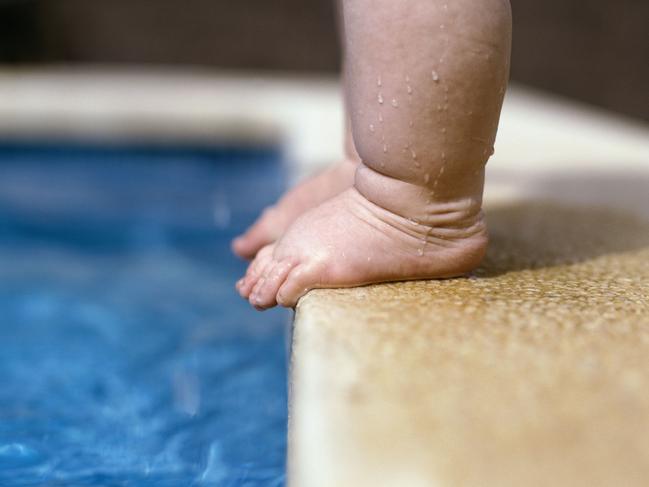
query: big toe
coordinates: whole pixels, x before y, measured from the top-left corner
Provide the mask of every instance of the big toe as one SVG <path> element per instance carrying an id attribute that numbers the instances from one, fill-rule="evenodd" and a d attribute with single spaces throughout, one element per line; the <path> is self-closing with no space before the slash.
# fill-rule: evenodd
<path id="1" fill-rule="evenodd" d="M 239 293 L 244 299 L 248 299 L 252 290 L 260 278 L 265 272 L 267 267 L 272 261 L 272 257 L 274 245 L 268 245 L 261 250 L 249 265 L 245 275 L 241 280 L 237 282 L 236 286 Z"/>
<path id="2" fill-rule="evenodd" d="M 285 260 L 272 263 L 268 265 L 264 274 L 257 282 L 250 295 L 249 302 L 257 309 L 267 309 L 277 305 L 277 294 L 279 289 L 284 283 L 292 268 L 294 268 L 294 262 L 290 260 Z"/>
<path id="3" fill-rule="evenodd" d="M 294 308 L 297 304 L 298 300 L 310 290 L 318 286 L 319 278 L 322 274 L 322 269 L 316 265 L 302 265 L 293 268 L 277 291 L 276 300 L 281 306 Z"/>
<path id="4" fill-rule="evenodd" d="M 276 240 L 277 236 L 275 230 L 276 226 L 272 223 L 274 219 L 273 215 L 275 210 L 267 208 L 252 226 L 243 234 L 232 241 L 232 249 L 235 254 L 244 259 L 252 259 L 262 247 Z"/>

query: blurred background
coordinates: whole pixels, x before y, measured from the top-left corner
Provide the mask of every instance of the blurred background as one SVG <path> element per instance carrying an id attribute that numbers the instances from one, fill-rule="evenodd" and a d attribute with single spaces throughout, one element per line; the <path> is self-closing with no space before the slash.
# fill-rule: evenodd
<path id="1" fill-rule="evenodd" d="M 122 0 L 100 1 L 78 0 L 0 0 L 0 64 L 29 65 L 42 63 L 145 64 L 296 73 L 334 73 L 340 68 L 340 54 L 335 25 L 334 1 L 330 0 Z M 645 0 L 512 0 L 515 26 L 512 77 L 515 81 L 638 118 L 649 122 L 649 2 Z"/>

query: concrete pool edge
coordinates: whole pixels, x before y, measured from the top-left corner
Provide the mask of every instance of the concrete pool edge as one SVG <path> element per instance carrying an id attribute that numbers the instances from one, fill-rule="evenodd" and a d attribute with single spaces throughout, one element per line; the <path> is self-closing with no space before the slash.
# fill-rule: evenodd
<path id="1" fill-rule="evenodd" d="M 649 473 L 649 440 L 645 434 L 649 424 L 649 222 L 624 213 L 548 203 L 521 201 L 490 210 L 500 248 L 495 248 L 480 272 L 467 278 L 378 285 L 346 290 L 320 290 L 309 293 L 298 305 L 293 342 L 289 453 L 289 476 L 292 486 L 494 485 L 505 486 L 643 485 Z M 595 243 L 586 255 L 574 255 L 575 244 L 585 237 Z M 613 233 L 599 242 L 596 223 L 600 222 Z M 587 224 L 570 234 L 570 219 L 579 218 Z M 531 214 L 537 228 L 524 227 Z M 510 224 L 524 230 L 509 234 Z M 542 237 L 552 241 L 547 245 L 536 244 Z M 557 227 L 555 217 L 565 222 Z"/>
<path id="2" fill-rule="evenodd" d="M 296 178 L 302 177 L 327 163 L 342 157 L 342 108 L 338 83 L 331 77 L 303 77 L 207 70 L 178 70 L 152 67 L 148 68 L 93 66 L 88 67 L 57 65 L 43 68 L 0 69 L 0 138 L 19 141 L 25 137 L 39 137 L 54 141 L 74 139 L 104 142 L 145 141 L 152 144 L 187 143 L 198 145 L 228 142 L 242 145 L 281 144 Z"/>

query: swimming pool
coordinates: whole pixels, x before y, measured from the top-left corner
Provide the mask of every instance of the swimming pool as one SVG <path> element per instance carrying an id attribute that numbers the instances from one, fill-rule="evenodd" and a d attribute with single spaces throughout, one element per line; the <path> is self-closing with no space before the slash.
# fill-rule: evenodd
<path id="1" fill-rule="evenodd" d="M 246 267 L 228 251 L 231 237 L 246 227 L 260 209 L 278 197 L 286 179 L 277 148 L 127 147 L 42 143 L 0 143 L 0 449 L 0 485 L 155 486 L 210 485 L 227 486 L 284 485 L 287 411 L 286 368 L 286 325 L 290 316 L 283 310 L 259 314 L 238 297 L 232 285 Z"/>

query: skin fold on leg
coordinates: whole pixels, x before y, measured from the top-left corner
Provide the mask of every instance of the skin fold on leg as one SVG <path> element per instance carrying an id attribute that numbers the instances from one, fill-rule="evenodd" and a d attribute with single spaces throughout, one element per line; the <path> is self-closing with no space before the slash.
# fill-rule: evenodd
<path id="1" fill-rule="evenodd" d="M 511 43 L 511 12 L 508 0 L 402 0 L 345 0 L 343 6 L 346 61 L 345 83 L 354 145 L 360 159 L 353 187 L 298 217 L 278 242 L 267 247 L 260 262 L 251 263 L 255 270 L 238 285 L 239 292 L 260 310 L 276 305 L 293 306 L 309 289 L 325 287 L 347 287 L 379 282 L 459 276 L 472 270 L 481 262 L 487 247 L 486 226 L 481 208 L 485 165 L 493 150 L 500 112 L 508 78 Z"/>

